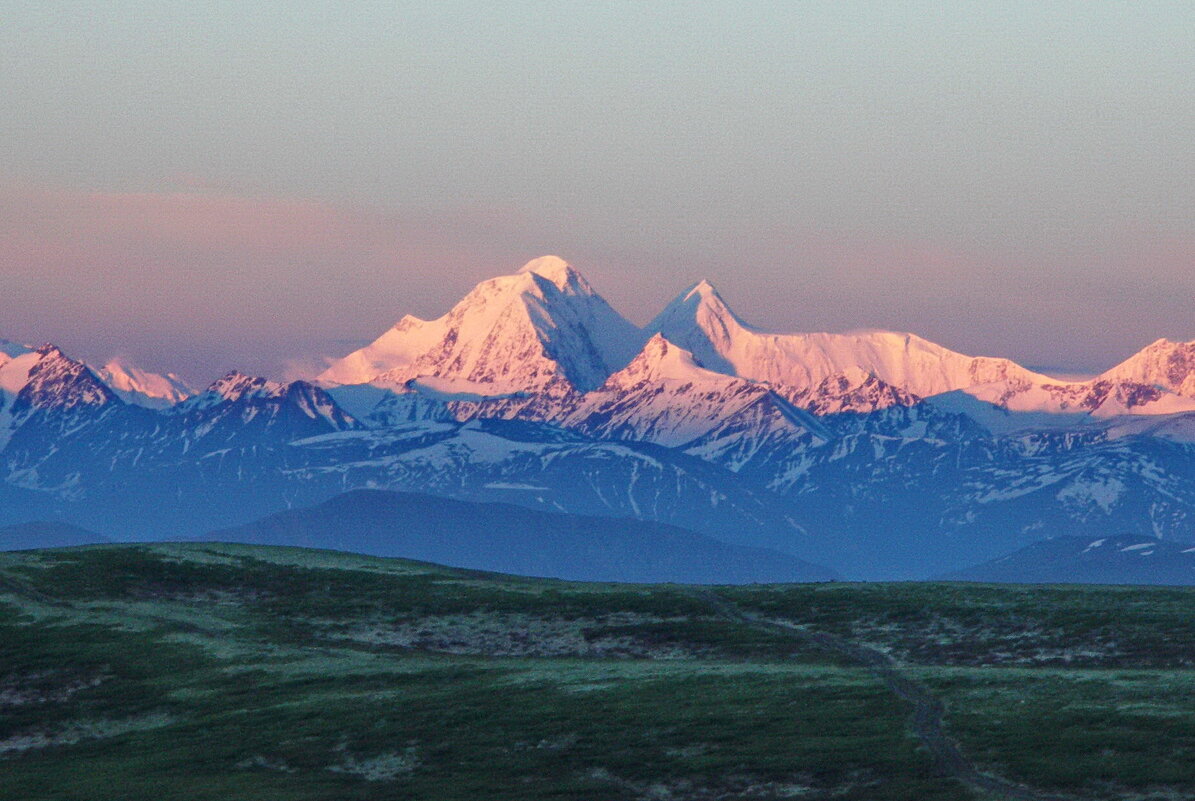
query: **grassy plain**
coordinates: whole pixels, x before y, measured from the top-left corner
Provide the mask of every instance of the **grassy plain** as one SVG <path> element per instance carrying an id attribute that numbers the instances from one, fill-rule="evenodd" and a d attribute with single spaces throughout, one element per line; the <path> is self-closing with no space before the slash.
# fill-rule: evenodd
<path id="1" fill-rule="evenodd" d="M 873 671 L 835 650 L 724 614 L 706 591 L 671 585 L 600 585 L 498 576 L 410 562 L 295 549 L 175 544 L 97 547 L 0 555 L 0 799 L 586 799 L 972 799 L 986 794 L 941 771 L 910 726 L 910 709 Z M 725 587 L 712 591 L 747 614 L 841 637 L 891 655 L 902 670 L 944 701 L 944 728 L 979 768 L 1039 793 L 1078 798 L 1191 798 L 1195 792 L 1195 594 L 1188 590 L 916 584 Z"/>

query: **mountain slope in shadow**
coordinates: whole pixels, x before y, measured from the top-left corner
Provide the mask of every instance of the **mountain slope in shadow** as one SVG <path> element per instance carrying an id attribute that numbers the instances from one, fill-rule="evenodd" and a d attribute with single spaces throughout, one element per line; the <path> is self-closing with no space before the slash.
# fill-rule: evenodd
<path id="1" fill-rule="evenodd" d="M 554 514 L 506 504 L 467 502 L 427 495 L 359 489 L 338 496 L 316 506 L 277 513 L 253 523 L 208 533 L 204 540 L 271 545 L 287 545 L 408 558 L 462 567 L 534 576 L 596 581 L 714 583 L 825 581 L 837 578 L 830 569 L 770 550 L 726 544 L 700 534 L 668 525 L 634 520 Z"/>
<path id="2" fill-rule="evenodd" d="M 1067 583 L 1165 585 L 1195 585 L 1195 545 L 1137 535 L 1121 535 L 1101 538 L 1065 536 L 1037 542 L 1003 557 L 945 575 L 943 579 L 997 583 Z"/>
<path id="3" fill-rule="evenodd" d="M 0 527 L 0 551 L 10 551 L 101 544 L 112 542 L 108 538 L 73 525 L 57 522 L 36 521 Z"/>

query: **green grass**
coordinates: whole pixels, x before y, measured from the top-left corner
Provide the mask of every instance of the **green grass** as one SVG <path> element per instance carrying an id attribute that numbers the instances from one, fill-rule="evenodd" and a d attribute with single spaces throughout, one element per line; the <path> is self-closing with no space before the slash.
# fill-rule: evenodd
<path id="1" fill-rule="evenodd" d="M 1131 797 L 1134 792 L 1150 797 L 1195 798 L 1195 671 L 1010 669 L 975 671 L 929 670 L 921 677 L 949 705 L 951 730 L 976 761 L 1006 775 L 1031 776 L 1036 786 L 1100 797 Z"/>
<path id="2" fill-rule="evenodd" d="M 218 545 L 102 547 L 0 555 L 0 799 L 676 799 L 972 799 L 970 789 L 936 774 L 908 725 L 909 709 L 869 672 L 781 633 L 723 619 L 701 595 L 677 586 L 620 586 L 512 578 L 417 563 L 320 552 Z M 1183 591 L 897 584 L 723 588 L 744 609 L 875 644 L 895 654 L 948 705 L 948 727 L 978 763 L 1011 779 L 1092 798 L 1195 796 L 1195 671 L 1191 671 L 1195 594 Z"/>
<path id="3" fill-rule="evenodd" d="M 824 584 L 734 588 L 725 593 L 746 609 L 873 644 L 911 663 L 950 665 L 1028 665 L 1082 667 L 1123 667 L 1195 668 L 1195 588 L 989 585 L 957 583 L 899 583 L 895 584 Z"/>

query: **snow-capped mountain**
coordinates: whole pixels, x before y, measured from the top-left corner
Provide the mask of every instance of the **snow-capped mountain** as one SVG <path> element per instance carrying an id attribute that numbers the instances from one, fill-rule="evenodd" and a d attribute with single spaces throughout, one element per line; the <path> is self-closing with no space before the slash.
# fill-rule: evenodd
<path id="1" fill-rule="evenodd" d="M 872 431 L 841 436 L 822 449 L 780 455 L 768 473 L 743 477 L 767 482 L 774 492 L 790 499 L 794 515 L 807 530 L 837 543 L 852 574 L 869 577 L 925 575 L 936 567 L 942 573 L 970 556 L 972 563 L 992 558 L 1050 535 L 1083 535 L 1089 532 L 1121 531 L 1179 541 L 1195 541 L 1195 446 L 1148 436 L 1109 437 L 1107 430 L 1025 431 L 1001 436 L 895 437 Z"/>
<path id="2" fill-rule="evenodd" d="M 441 391 L 491 395 L 518 392 L 534 392 L 560 395 L 592 389 L 630 359 L 639 343 L 639 331 L 612 309 L 577 271 L 558 257 L 545 256 L 530 262 L 515 274 L 483 281 L 443 317 L 429 322 L 407 316 L 372 344 L 331 365 L 318 379 L 328 384 L 377 383 L 401 386 L 414 379 L 435 378 Z"/>
<path id="3" fill-rule="evenodd" d="M 323 385 L 330 386 L 367 384 L 386 371 L 408 365 L 433 347 L 443 337 L 443 329 L 438 320 L 426 321 L 406 314 L 392 327 L 368 345 L 333 362 L 315 379 Z"/>
<path id="4" fill-rule="evenodd" d="M 154 536 L 200 533 L 360 488 L 421 492 L 473 501 L 499 501 L 559 513 L 635 518 L 685 527 L 737 545 L 771 548 L 860 577 L 923 577 L 1001 556 L 1045 537 L 1113 531 L 1195 544 L 1195 397 L 1191 391 L 1193 344 L 1160 340 L 1092 381 L 1058 381 L 1004 359 L 968 357 L 917 337 L 901 333 L 783 334 L 764 332 L 741 321 L 705 281 L 684 293 L 641 332 L 613 311 L 576 270 L 559 259 L 544 256 L 516 273 L 482 282 L 445 316 L 428 322 L 407 317 L 371 345 L 330 366 L 319 386 L 229 373 L 199 394 L 123 364 L 96 371 L 49 345 L 35 350 L 7 343 L 0 349 L 0 523 L 59 518 L 114 536 L 122 531 Z"/>
<path id="5" fill-rule="evenodd" d="M 150 408 L 164 408 L 186 399 L 197 393 L 182 379 L 173 373 L 163 375 L 146 371 L 130 364 L 122 358 L 114 358 L 96 371 L 99 377 L 125 401 Z"/>
<path id="6" fill-rule="evenodd" d="M 225 440 L 231 443 L 244 445 L 250 431 L 255 437 L 264 435 L 281 442 L 332 432 L 352 430 L 361 427 L 354 418 L 342 410 L 323 389 L 305 381 L 277 382 L 232 371 L 214 382 L 205 391 L 186 400 L 169 409 L 167 414 L 179 422 L 181 436 L 190 442 L 201 438 L 209 442 Z"/>
<path id="7" fill-rule="evenodd" d="M 761 384 L 708 370 L 698 365 L 690 354 L 656 333 L 628 366 L 610 376 L 599 389 L 587 394 L 556 421 L 560 424 L 602 439 L 645 441 L 700 454 L 709 460 L 734 468 L 767 442 L 796 449 L 823 442 L 827 437 L 822 425 Z"/>
<path id="8" fill-rule="evenodd" d="M 101 368 L 87 367 L 109 390 L 126 402 L 152 408 L 163 408 L 178 402 L 196 393 L 181 378 L 174 374 L 161 375 L 143 370 L 130 364 L 126 360 L 118 358 L 111 360 Z M 30 367 L 43 358 L 41 351 L 55 346 L 46 346 L 36 351 L 26 346 L 0 339 L 0 391 L 15 395 L 27 382 Z"/>
<path id="9" fill-rule="evenodd" d="M 869 411 L 946 392 L 996 382 L 1012 382 L 1029 385 L 1051 380 L 1005 359 L 965 356 L 908 333 L 872 331 L 843 334 L 817 333 L 778 334 L 761 330 L 745 323 L 729 307 L 710 283 L 702 281 L 676 298 L 647 326 L 649 331 L 660 334 L 693 353 L 698 362 L 711 369 L 768 384 L 791 400 L 810 408 L 825 408 L 837 411 Z M 863 387 L 872 378 L 873 386 Z"/>
<path id="10" fill-rule="evenodd" d="M 916 404 L 920 398 L 910 392 L 887 383 L 874 375 L 857 368 L 851 368 L 827 377 L 814 386 L 792 393 L 790 399 L 793 404 L 815 415 L 822 416 L 848 412 L 873 411 L 894 407 L 907 407 Z"/>
<path id="11" fill-rule="evenodd" d="M 1098 381 L 1138 384 L 1164 389 L 1186 398 L 1195 398 L 1195 341 L 1182 343 L 1159 339 L 1125 361 L 1099 376 Z"/>
<path id="12" fill-rule="evenodd" d="M 204 392 L 197 395 L 185 408 L 206 408 L 222 403 L 239 401 L 243 398 L 261 398 L 266 399 L 280 397 L 286 390 L 286 384 L 261 377 L 252 376 L 233 370 L 213 382 Z"/>
<path id="13" fill-rule="evenodd" d="M 1106 417 L 1129 414 L 1171 414 L 1195 410 L 1195 343 L 1183 344 L 1160 340 L 1098 378 L 1083 382 L 1061 381 L 1027 369 L 1008 359 L 966 356 L 908 333 L 872 331 L 843 334 L 818 333 L 782 334 L 763 331 L 741 321 L 709 283 L 704 280 L 677 298 L 647 326 L 687 349 L 706 367 L 767 384 L 798 406 L 819 414 L 849 411 L 871 411 L 960 390 L 989 403 L 1017 412 L 1065 413 Z"/>
<path id="14" fill-rule="evenodd" d="M 119 401 L 114 392 L 85 364 L 68 358 L 54 345 L 48 344 L 8 360 L 0 369 L 0 389 L 13 397 L 9 410 L 15 416 L 39 411 L 70 411 L 82 407 L 100 407 Z"/>
<path id="15" fill-rule="evenodd" d="M 37 474 L 37 463 L 62 452 L 61 440 L 68 435 L 89 436 L 95 427 L 126 406 L 124 402 L 83 363 L 69 358 L 54 345 L 46 344 L 35 350 L 21 354 L 0 365 L 0 456 L 8 472 L 6 480 L 14 485 L 33 487 L 61 486 L 62 482 L 48 482 Z M 72 480 L 68 474 L 63 481 Z"/>
<path id="16" fill-rule="evenodd" d="M 818 415 L 873 411 L 957 391 L 1010 411 L 1104 417 L 1134 414 L 1174 414 L 1195 410 L 1195 346 L 1159 341 L 1118 367 L 1089 382 L 1060 381 L 1001 358 L 967 356 L 908 333 L 877 331 L 846 333 L 773 333 L 749 325 L 733 312 L 711 284 L 703 280 L 676 298 L 641 332 L 616 313 L 571 265 L 548 255 L 527 264 L 518 273 L 482 282 L 445 316 L 429 322 L 408 316 L 370 345 L 335 362 L 318 380 L 325 385 L 377 384 L 402 392 L 413 390 L 451 405 L 457 420 L 477 415 L 560 421 L 578 404 L 575 394 L 597 390 L 611 374 L 625 365 L 644 342 L 656 333 L 692 355 L 696 366 L 765 386 L 793 405 Z M 410 401 L 392 402 L 408 418 Z"/>

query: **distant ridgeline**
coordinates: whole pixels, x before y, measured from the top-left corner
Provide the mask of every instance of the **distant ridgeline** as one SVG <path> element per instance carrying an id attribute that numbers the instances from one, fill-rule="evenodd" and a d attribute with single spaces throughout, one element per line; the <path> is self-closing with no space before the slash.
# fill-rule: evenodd
<path id="1" fill-rule="evenodd" d="M 1004 359 L 961 355 L 908 333 L 774 334 L 743 322 L 705 281 L 685 291 L 642 330 L 622 318 L 568 263 L 544 256 L 515 273 L 482 282 L 444 316 L 427 322 L 407 315 L 371 344 L 335 362 L 314 381 L 282 383 L 232 372 L 198 393 L 173 375 L 158 376 L 119 362 L 92 369 L 49 344 L 36 349 L 0 342 L 0 525 L 50 521 L 80 526 L 112 540 L 195 537 L 361 489 L 400 491 L 493 505 L 486 520 L 517 516 L 516 507 L 561 515 L 621 519 L 616 539 L 642 536 L 643 548 L 585 552 L 582 541 L 614 530 L 591 527 L 552 556 L 558 576 L 573 560 L 598 559 L 603 577 L 631 579 L 674 552 L 630 520 L 664 525 L 671 536 L 699 537 L 694 552 L 727 567 L 688 580 L 749 581 L 772 573 L 742 569 L 747 554 L 807 577 L 918 578 L 960 571 L 1055 537 L 1128 537 L 1195 545 L 1195 344 L 1158 341 L 1089 382 L 1055 380 Z M 468 566 L 501 568 L 493 534 L 465 526 L 446 534 L 463 553 L 494 554 Z M 416 547 L 395 525 L 370 536 Z M 1177 584 L 1195 567 L 1144 573 Z M 1099 573 L 1099 581 L 1136 581 L 1144 561 L 1129 574 Z M 362 547 L 332 536 L 330 548 Z M 404 514 L 419 519 L 418 503 Z"/>

